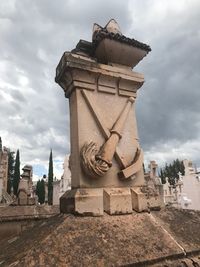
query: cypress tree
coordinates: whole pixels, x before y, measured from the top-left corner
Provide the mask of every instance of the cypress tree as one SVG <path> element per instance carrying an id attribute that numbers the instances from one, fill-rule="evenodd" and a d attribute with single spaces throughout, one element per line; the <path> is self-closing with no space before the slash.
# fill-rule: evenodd
<path id="1" fill-rule="evenodd" d="M 38 180 L 36 186 L 36 194 L 38 197 L 38 203 L 39 201 L 40 187 L 40 180 Z"/>
<path id="2" fill-rule="evenodd" d="M 185 175 L 185 169 L 183 161 L 181 161 L 180 164 L 180 172 L 183 174 L 181 175 Z"/>
<path id="3" fill-rule="evenodd" d="M 145 166 L 143 162 L 143 169 L 144 175 L 146 173 Z"/>
<path id="4" fill-rule="evenodd" d="M 17 196 L 18 189 L 20 178 L 20 159 L 19 150 L 17 150 L 17 152 L 15 162 L 14 172 L 13 183 L 14 194 Z"/>
<path id="5" fill-rule="evenodd" d="M 161 178 L 162 185 L 163 184 L 167 183 L 166 182 L 166 178 L 162 169 L 160 171 L 160 175 L 159 175 Z"/>
<path id="6" fill-rule="evenodd" d="M 50 151 L 49 162 L 48 178 L 48 204 L 51 205 L 53 204 L 53 163 L 52 150 Z"/>
<path id="7" fill-rule="evenodd" d="M 36 188 L 36 193 L 38 197 L 38 201 L 41 205 L 42 204 L 45 202 L 45 184 L 43 178 L 40 182 L 40 179 L 37 183 Z"/>
<path id="8" fill-rule="evenodd" d="M 43 204 L 45 201 L 45 184 L 43 178 L 40 183 L 40 204 Z"/>
<path id="9" fill-rule="evenodd" d="M 16 153 L 9 150 L 8 153 L 8 174 L 7 187 L 7 191 L 9 195 L 11 193 L 11 189 L 13 181 L 14 173 L 15 165 L 14 154 Z"/>
<path id="10" fill-rule="evenodd" d="M 175 163 L 175 167 L 177 175 L 177 179 L 179 177 L 178 174 L 181 168 L 181 161 L 178 160 L 180 159 L 176 159 Z"/>

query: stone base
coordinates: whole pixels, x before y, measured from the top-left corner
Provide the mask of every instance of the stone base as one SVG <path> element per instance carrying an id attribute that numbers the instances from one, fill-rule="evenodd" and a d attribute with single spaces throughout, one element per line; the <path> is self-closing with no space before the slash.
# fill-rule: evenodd
<path id="1" fill-rule="evenodd" d="M 134 210 L 138 212 L 147 211 L 150 209 L 159 209 L 163 206 L 162 204 L 162 200 L 160 196 L 155 197 L 153 196 L 147 197 L 145 193 L 142 193 L 140 187 L 136 187 L 132 188 L 97 188 L 93 189 L 85 188 L 73 189 L 66 192 L 60 199 L 60 209 L 61 213 L 71 213 L 79 215 L 88 216 L 102 216 L 104 211 L 110 215 L 125 214 L 130 214 Z"/>
<path id="2" fill-rule="evenodd" d="M 35 198 L 24 197 L 22 198 L 18 198 L 18 205 L 23 206 L 36 205 L 36 203 Z"/>
<path id="3" fill-rule="evenodd" d="M 104 189 L 103 194 L 104 207 L 104 211 L 111 215 L 118 214 L 125 214 L 132 213 L 132 208 L 131 193 L 129 188 L 107 188 L 109 189 Z"/>
<path id="4" fill-rule="evenodd" d="M 148 209 L 147 204 L 147 200 L 145 194 L 142 193 L 139 187 L 135 187 L 137 188 L 131 188 L 132 204 L 133 211 L 134 210 L 138 212 L 147 211 Z"/>
<path id="5" fill-rule="evenodd" d="M 83 215 L 88 216 L 86 215 L 95 216 L 102 216 L 103 214 L 103 189 L 82 189 L 78 188 L 80 189 L 73 189 L 69 191 L 66 191 L 60 199 L 60 209 L 61 213 L 72 213 L 80 215 Z"/>
<path id="6" fill-rule="evenodd" d="M 146 196 L 144 192 L 143 194 L 138 186 L 138 189 L 137 187 L 135 188 L 131 188 L 132 202 L 132 206 L 135 211 L 139 212 L 151 210 L 157 210 L 162 209 L 160 208 L 164 206 L 164 203 L 161 196 L 160 195 L 156 196 Z"/>
<path id="7" fill-rule="evenodd" d="M 28 204 L 28 198 L 26 197 L 22 198 L 19 198 L 18 201 L 18 205 L 22 205 L 23 206 Z"/>
<path id="8" fill-rule="evenodd" d="M 163 206 L 164 208 L 164 202 L 162 198 L 160 197 L 162 196 L 151 196 L 151 197 L 147 199 L 147 205 L 149 206 L 150 210 L 160 210 Z"/>
<path id="9" fill-rule="evenodd" d="M 28 205 L 35 205 L 36 203 L 36 202 L 35 198 L 31 197 L 29 198 L 28 199 Z"/>

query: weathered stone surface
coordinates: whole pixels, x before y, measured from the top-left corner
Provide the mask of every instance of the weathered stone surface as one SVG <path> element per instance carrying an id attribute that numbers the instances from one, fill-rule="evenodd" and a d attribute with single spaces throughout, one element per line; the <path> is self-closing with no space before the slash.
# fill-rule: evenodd
<path id="1" fill-rule="evenodd" d="M 153 213 L 156 218 L 172 235 L 176 237 L 176 239 L 181 246 L 184 247 L 185 251 L 188 252 L 196 250 L 200 250 L 200 211 L 187 210 L 171 208 L 169 209 L 165 209 L 165 211 L 163 212 L 157 212 Z"/>
<path id="2" fill-rule="evenodd" d="M 38 219 L 42 220 L 46 220 L 47 218 L 40 219 L 42 218 L 26 219 L 28 218 L 18 220 L 18 218 L 14 219 L 16 220 L 2 221 L 1 220 L 0 227 L 0 244 L 2 241 L 2 243 L 6 242 L 7 239 L 9 243 L 11 238 L 11 241 L 13 241 L 13 238 L 19 238 L 19 237 L 24 230 L 32 228 L 34 225 L 38 224 Z"/>
<path id="3" fill-rule="evenodd" d="M 38 206 L 32 205 L 34 206 L 8 206 L 0 207 L 0 222 L 3 221 L 7 221 L 20 220 L 29 219 L 46 218 L 59 214 L 59 206 L 50 206 L 44 205 Z"/>
<path id="4" fill-rule="evenodd" d="M 112 188 L 110 189 L 108 188 L 103 190 L 103 195 L 104 195 L 103 199 L 104 203 L 104 211 L 111 215 L 118 214 L 125 214 L 132 213 L 132 204 L 131 193 L 129 188 Z"/>
<path id="5" fill-rule="evenodd" d="M 90 189 L 75 189 L 67 191 L 60 199 L 60 211 L 63 213 L 73 213 L 77 215 L 103 216 L 103 191 L 101 188 L 97 189 L 92 188 Z"/>
<path id="6" fill-rule="evenodd" d="M 189 266 L 188 264 L 194 260 L 198 262 L 200 249 L 199 232 L 199 228 L 200 213 L 183 212 L 173 209 L 168 209 L 160 212 L 155 211 L 151 214 L 145 213 L 140 214 L 136 213 L 122 216 L 112 216 L 106 215 L 102 217 L 75 217 L 72 215 L 60 215 L 50 219 L 44 223 L 40 223 L 31 230 L 24 232 L 21 237 L 9 244 L 0 245 L 0 262 L 4 261 L 3 267 L 15 262 L 17 266 L 123 266 L 127 265 L 136 266 Z M 176 223 L 178 229 L 183 227 L 188 236 L 182 238 L 183 230 L 178 231 L 173 229 Z M 187 255 L 187 246 L 191 245 L 190 250 Z M 192 256 L 192 250 L 197 253 Z M 175 217 L 179 218 L 177 221 Z"/>
<path id="7" fill-rule="evenodd" d="M 145 189 L 143 193 L 140 187 L 133 187 L 132 189 L 131 187 L 132 202 L 132 206 L 135 211 L 139 212 L 151 210 L 160 210 L 164 205 L 162 195 L 158 194 L 151 194 Z M 148 190 L 148 187 L 147 188 Z"/>
<path id="8" fill-rule="evenodd" d="M 23 191 L 20 191 L 18 197 L 19 197 L 18 200 L 18 204 L 22 206 L 27 205 L 28 205 L 28 198 L 27 194 Z"/>
<path id="9" fill-rule="evenodd" d="M 141 191 L 139 187 L 134 187 L 136 188 L 131 188 L 132 204 L 133 210 L 137 211 L 138 212 L 146 211 L 148 210 L 147 201 L 146 197 L 145 196 Z"/>
<path id="10" fill-rule="evenodd" d="M 87 143 L 93 142 L 100 148 L 111 135 L 110 129 L 112 129 L 115 122 L 126 106 L 130 95 L 122 96 L 118 96 L 118 84 L 122 77 L 124 81 L 128 81 L 133 84 L 130 87 L 130 93 L 134 92 L 136 94 L 137 89 L 141 86 L 144 81 L 143 76 L 132 72 L 128 72 L 124 75 L 124 70 L 120 68 L 94 63 L 92 68 L 87 58 L 82 59 L 82 64 L 77 64 L 76 68 L 73 68 L 73 64 L 76 60 L 77 55 L 73 54 L 66 54 L 63 58 L 63 63 L 74 69 L 70 73 L 72 81 L 72 86 L 67 86 L 65 92 L 69 97 L 70 108 L 71 150 L 71 158 L 72 184 L 72 188 L 88 188 L 121 187 L 143 185 L 144 181 L 143 171 L 138 171 L 135 179 L 126 179 L 126 181 L 119 179 L 118 173 L 132 163 L 139 145 L 137 130 L 137 125 L 135 117 L 135 103 L 132 103 L 132 107 L 126 118 L 122 136 L 116 148 L 116 152 L 112 161 L 112 167 L 101 177 L 92 177 L 82 170 L 82 159 L 80 156 L 83 146 Z M 113 144 L 107 152 L 116 147 Z M 73 81 L 82 83 L 75 86 Z M 124 86 L 124 89 L 128 94 L 129 90 Z M 70 88 L 73 88 L 73 92 L 69 92 Z M 93 90 L 91 84 L 95 86 Z M 99 88 L 105 92 L 97 90 Z M 106 75 L 105 79 L 104 70 Z"/>
<path id="11" fill-rule="evenodd" d="M 135 112 L 135 101 L 137 96 L 137 92 L 144 82 L 144 75 L 131 70 L 136 65 L 151 51 L 150 47 L 133 39 L 127 38 L 120 33 L 119 26 L 113 19 L 103 28 L 95 23 L 94 28 L 92 43 L 82 40 L 78 44 L 76 48 L 70 52 L 65 52 L 62 57 L 56 69 L 56 76 L 55 80 L 63 89 L 66 97 L 69 98 L 70 116 L 70 141 L 71 147 L 70 164 L 72 175 L 72 190 L 81 189 L 85 190 L 90 189 L 130 188 L 136 186 L 143 186 L 145 182 L 143 170 L 142 166 L 143 162 L 143 153 L 141 148 L 139 142 Z M 83 206 L 76 196 L 73 190 L 71 193 L 67 193 L 65 204 L 68 208 L 61 207 L 62 212 L 73 212 L 81 214 L 85 214 L 92 213 L 84 200 Z M 122 203 L 120 208 L 118 204 L 114 207 L 114 203 L 121 203 L 121 197 L 116 195 L 114 202 L 110 201 L 112 209 L 107 206 L 103 208 L 111 214 L 130 212 L 132 211 L 130 196 L 127 208 Z M 80 208 L 76 211 L 77 204 Z M 110 195 L 105 193 L 105 197 Z M 104 201 L 105 204 L 109 201 Z"/>
<path id="12" fill-rule="evenodd" d="M 157 267 L 162 267 L 160 266 L 169 267 L 200 267 L 200 257 L 196 256 L 198 257 L 192 256 L 188 256 L 187 258 L 183 258 L 172 260 L 166 260 L 162 261 L 162 263 L 160 262 L 152 265 L 150 266 Z"/>

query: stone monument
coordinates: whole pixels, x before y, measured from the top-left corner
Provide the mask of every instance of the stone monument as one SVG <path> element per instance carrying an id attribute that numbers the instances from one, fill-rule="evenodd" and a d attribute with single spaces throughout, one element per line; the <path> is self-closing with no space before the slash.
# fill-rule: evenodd
<path id="1" fill-rule="evenodd" d="M 160 178 L 158 175 L 158 170 L 157 172 L 158 166 L 158 165 L 154 160 L 149 162 L 151 163 L 148 165 L 149 169 L 149 172 L 144 174 L 145 178 L 145 184 L 141 189 L 141 191 L 145 194 L 146 198 L 145 202 L 146 202 L 148 207 L 154 209 L 158 209 L 158 210 L 162 207 L 164 207 L 164 199 L 163 186 Z"/>
<path id="2" fill-rule="evenodd" d="M 92 42 L 80 40 L 75 49 L 64 53 L 56 69 L 56 76 L 55 81 L 63 88 L 66 98 L 69 98 L 70 114 L 70 125 L 71 145 L 70 166 L 72 177 L 72 189 L 66 192 L 60 199 L 60 206 L 61 212 L 71 212 L 77 214 L 99 216 L 105 211 L 110 214 L 124 214 L 131 213 L 133 209 L 140 211 L 147 209 L 145 195 L 141 190 L 145 183 L 143 169 L 143 153 L 139 143 L 135 111 L 135 103 L 138 89 L 144 84 L 144 75 L 131 70 L 152 50 L 149 46 L 134 39 L 129 38 L 123 35 L 116 21 L 112 18 L 104 28 L 94 23 Z"/>
<path id="3" fill-rule="evenodd" d="M 23 172 L 19 183 L 18 192 L 18 205 L 35 205 L 36 203 L 36 199 L 33 195 L 33 190 L 32 173 L 33 175 L 32 166 L 30 165 L 26 165 L 22 168 Z"/>

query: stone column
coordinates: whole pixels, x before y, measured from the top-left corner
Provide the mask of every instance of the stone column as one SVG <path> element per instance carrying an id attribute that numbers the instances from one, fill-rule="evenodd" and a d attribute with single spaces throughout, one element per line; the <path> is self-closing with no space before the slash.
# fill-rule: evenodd
<path id="1" fill-rule="evenodd" d="M 137 90 L 141 87 L 144 82 L 144 75 L 131 70 L 150 50 L 150 47 L 135 40 L 127 38 L 121 34 L 119 27 L 115 21 L 111 20 L 104 28 L 96 24 L 94 26 L 93 39 L 92 43 L 81 40 L 73 51 L 64 53 L 56 70 L 56 81 L 63 89 L 66 97 L 69 98 L 70 112 L 70 128 L 71 148 L 70 165 L 72 177 L 72 190 L 68 191 L 61 197 L 60 202 L 61 212 L 71 212 L 79 214 L 96 216 L 103 215 L 103 211 L 113 214 L 122 214 L 131 213 L 138 200 L 135 200 L 135 190 L 144 185 L 143 162 L 143 153 L 139 143 L 135 111 L 135 103 L 137 95 Z"/>

